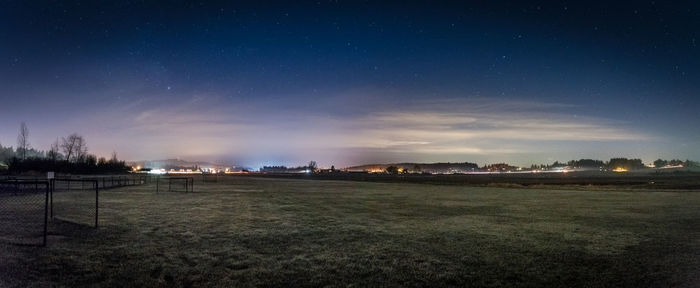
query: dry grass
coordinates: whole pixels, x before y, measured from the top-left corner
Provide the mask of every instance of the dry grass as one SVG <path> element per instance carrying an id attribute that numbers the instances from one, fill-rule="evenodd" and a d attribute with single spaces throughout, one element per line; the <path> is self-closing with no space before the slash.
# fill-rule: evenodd
<path id="1" fill-rule="evenodd" d="M 697 286 L 700 273 L 700 192 L 653 192 L 565 191 L 334 181 L 318 181 L 229 177 L 213 183 L 196 182 L 196 193 L 154 193 L 154 186 L 129 187 L 105 191 L 100 195 L 100 230 L 56 221 L 52 226 L 49 247 L 22 247 L 0 243 L 0 286 L 137 286 L 441 286 L 598 286 Z"/>

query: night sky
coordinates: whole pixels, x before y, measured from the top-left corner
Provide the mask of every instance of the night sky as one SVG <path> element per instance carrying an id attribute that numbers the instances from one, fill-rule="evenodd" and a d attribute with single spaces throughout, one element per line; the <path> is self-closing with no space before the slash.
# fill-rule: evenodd
<path id="1" fill-rule="evenodd" d="M 31 146 L 44 150 L 57 138 L 75 132 L 85 136 L 91 153 L 106 157 L 114 150 L 127 160 L 176 158 L 222 162 L 257 167 L 264 165 L 298 165 L 314 159 L 322 166 L 405 161 L 433 162 L 437 161 L 491 163 L 505 161 L 519 166 L 582 158 L 639 157 L 648 162 L 660 158 L 700 159 L 700 1 L 681 1 L 480 1 L 471 3 L 425 2 L 300 1 L 232 3 L 161 1 L 2 1 L 0 8 L 0 144 L 15 146 L 20 121 L 29 125 Z"/>

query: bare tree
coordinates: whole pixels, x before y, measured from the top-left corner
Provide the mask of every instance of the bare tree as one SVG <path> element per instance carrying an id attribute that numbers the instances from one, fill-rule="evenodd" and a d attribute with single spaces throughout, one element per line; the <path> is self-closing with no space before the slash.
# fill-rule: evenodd
<path id="1" fill-rule="evenodd" d="M 69 135 L 68 138 L 63 137 L 62 139 L 61 148 L 65 156 L 67 161 L 70 161 L 74 153 L 76 138 L 79 137 L 76 133 Z"/>
<path id="2" fill-rule="evenodd" d="M 315 172 L 317 168 L 317 165 L 316 161 L 310 161 L 307 166 L 308 168 L 311 172 Z"/>
<path id="3" fill-rule="evenodd" d="M 116 163 L 118 162 L 117 153 L 116 151 L 113 151 L 111 155 L 111 157 L 110 162 L 112 163 Z"/>
<path id="4" fill-rule="evenodd" d="M 80 136 L 76 142 L 75 151 L 76 161 L 80 162 L 84 161 L 87 155 L 88 150 L 86 142 L 82 136 Z"/>
<path id="5" fill-rule="evenodd" d="M 62 149 L 67 161 L 80 161 L 86 156 L 87 152 L 87 147 L 86 142 L 82 136 L 77 134 L 78 133 L 73 133 L 66 138 L 62 138 L 61 150 Z"/>
<path id="6" fill-rule="evenodd" d="M 18 135 L 17 142 L 18 146 L 17 149 L 22 160 L 26 159 L 26 155 L 27 151 L 30 147 L 30 144 L 28 140 L 29 135 L 29 131 L 25 123 L 23 121 L 20 125 L 20 130 Z"/>
<path id="7" fill-rule="evenodd" d="M 59 155 L 59 151 L 60 147 L 58 139 L 57 138 L 55 142 L 51 144 L 50 150 L 49 150 L 47 155 L 50 160 L 54 161 L 58 160 Z"/>

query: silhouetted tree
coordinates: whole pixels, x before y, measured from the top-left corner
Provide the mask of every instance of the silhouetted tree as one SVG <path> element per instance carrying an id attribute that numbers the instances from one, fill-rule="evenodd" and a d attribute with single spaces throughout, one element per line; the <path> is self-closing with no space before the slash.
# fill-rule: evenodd
<path id="1" fill-rule="evenodd" d="M 393 174 L 398 174 L 399 170 L 398 172 L 398 167 L 391 165 L 393 166 L 389 166 L 385 169 L 386 173 Z"/>
<path id="2" fill-rule="evenodd" d="M 307 166 L 310 171 L 313 172 L 317 169 L 317 165 L 316 161 L 310 161 Z"/>
<path id="3" fill-rule="evenodd" d="M 29 150 L 30 144 L 28 139 L 29 135 L 29 131 L 27 126 L 25 122 L 21 122 L 20 127 L 20 128 L 17 139 L 17 145 L 18 143 L 17 151 L 19 155 L 21 160 L 25 160 L 26 158 L 28 148 Z"/>
<path id="4" fill-rule="evenodd" d="M 414 173 L 420 173 L 421 171 L 421 167 L 418 165 L 414 165 L 413 170 Z"/>
<path id="5" fill-rule="evenodd" d="M 667 165 L 669 163 L 665 160 L 661 159 L 658 159 L 653 162 L 653 163 L 656 168 L 661 168 Z"/>
<path id="6" fill-rule="evenodd" d="M 50 160 L 55 161 L 59 160 L 60 155 L 59 151 L 60 147 L 58 140 L 57 138 L 55 142 L 51 144 L 50 150 L 48 151 L 47 156 Z"/>
<path id="7" fill-rule="evenodd" d="M 619 168 L 623 168 L 629 170 L 641 169 L 645 167 L 641 159 L 637 159 L 617 158 L 611 158 L 609 162 L 608 163 L 608 168 L 612 169 Z"/>
<path id="8" fill-rule="evenodd" d="M 78 133 L 73 133 L 66 138 L 62 138 L 62 142 L 61 147 L 66 157 L 67 161 L 79 162 L 84 158 L 87 153 L 87 147 L 86 142 L 83 137 L 77 134 Z"/>
<path id="9" fill-rule="evenodd" d="M 558 162 L 559 161 L 555 161 L 551 166 L 552 168 L 556 168 L 565 167 L 566 165 L 566 164 Z"/>
<path id="10" fill-rule="evenodd" d="M 88 151 L 87 144 L 83 137 L 81 135 L 76 143 L 75 151 L 75 155 L 78 161 L 81 162 L 85 160 L 88 155 Z"/>
<path id="11" fill-rule="evenodd" d="M 604 162 L 600 160 L 588 159 L 582 159 L 578 160 L 572 160 L 567 163 L 569 167 L 582 168 L 600 168 L 605 166 Z"/>

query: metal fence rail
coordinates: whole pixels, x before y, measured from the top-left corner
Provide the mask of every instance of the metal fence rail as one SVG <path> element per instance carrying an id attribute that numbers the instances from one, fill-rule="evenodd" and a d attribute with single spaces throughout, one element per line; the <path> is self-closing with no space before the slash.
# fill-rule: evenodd
<path id="1" fill-rule="evenodd" d="M 98 180 L 90 179 L 77 179 L 57 178 L 51 180 L 50 206 L 51 218 L 55 218 L 79 224 L 92 225 L 96 228 L 99 226 L 99 188 Z"/>
<path id="2" fill-rule="evenodd" d="M 194 177 L 166 177 L 162 178 L 162 180 L 159 176 L 156 180 L 156 193 L 159 193 L 161 191 L 160 187 L 161 183 L 160 183 L 163 179 L 163 186 L 167 181 L 167 190 L 164 192 L 184 192 L 194 192 Z"/>
<path id="3" fill-rule="evenodd" d="M 99 188 L 105 189 L 121 187 L 141 185 L 151 183 L 151 176 L 147 175 L 118 175 L 116 176 L 105 176 L 86 178 L 87 179 L 93 179 L 98 181 Z"/>
<path id="4" fill-rule="evenodd" d="M 56 219 L 83 225 L 99 227 L 99 190 L 152 183 L 158 178 L 150 175 L 126 175 L 86 176 L 78 175 L 76 176 L 65 176 L 47 180 L 36 177 L 26 176 L 0 176 L 0 242 L 22 245 L 39 245 L 46 246 L 49 220 Z M 181 189 L 179 180 L 174 179 L 169 181 L 172 187 L 168 190 L 177 191 Z M 187 192 L 193 190 L 193 181 L 188 177 L 183 188 Z"/>
<path id="5" fill-rule="evenodd" d="M 23 245 L 37 245 L 46 246 L 46 241 L 48 220 L 49 202 L 49 181 L 35 181 L 9 180 L 7 181 L 0 181 L 0 241 Z"/>
<path id="6" fill-rule="evenodd" d="M 148 184 L 152 182 L 152 176 L 148 175 L 140 175 L 118 175 L 96 176 L 87 175 L 85 176 L 64 176 L 59 178 L 63 179 L 86 180 L 96 180 L 98 188 L 103 189 L 107 189 Z"/>

